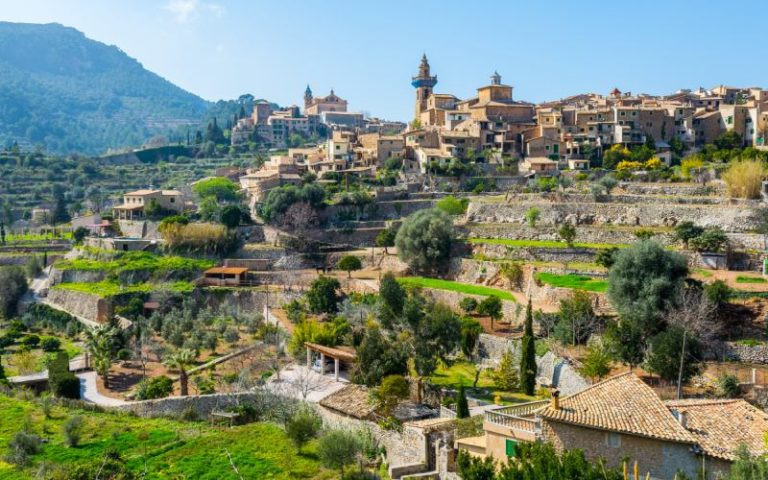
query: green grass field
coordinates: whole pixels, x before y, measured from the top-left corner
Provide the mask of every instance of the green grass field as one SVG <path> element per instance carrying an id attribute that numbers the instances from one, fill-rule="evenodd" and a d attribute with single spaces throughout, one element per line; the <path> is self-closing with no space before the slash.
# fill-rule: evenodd
<path id="1" fill-rule="evenodd" d="M 768 280 L 762 277 L 748 276 L 740 276 L 742 275 L 736 277 L 736 283 L 751 284 L 761 284 L 768 283 Z"/>
<path id="2" fill-rule="evenodd" d="M 46 418 L 37 403 L 0 395 L 0 480 L 33 479 L 40 465 L 47 463 L 70 472 L 76 465 L 98 463 L 108 448 L 114 448 L 119 452 L 129 469 L 140 478 L 154 479 L 181 478 L 212 480 L 216 479 L 235 480 L 241 477 L 235 474 L 227 456 L 227 450 L 243 478 L 266 478 L 278 480 L 299 479 L 329 480 L 338 477 L 338 473 L 323 469 L 317 460 L 315 443 L 311 442 L 299 455 L 281 428 L 271 423 L 257 423 L 221 430 L 209 427 L 205 422 L 185 422 L 162 419 L 147 419 L 115 413 L 100 413 L 55 407 L 50 418 Z M 25 423 L 31 426 L 32 432 L 48 440 L 43 446 L 41 453 L 33 456 L 31 465 L 23 470 L 1 460 L 8 452 L 8 443 L 15 433 L 22 430 Z M 85 423 L 81 444 L 72 449 L 66 445 L 62 428 L 67 419 L 76 414 L 83 416 Z M 148 473 L 142 477 L 145 465 Z"/>
<path id="3" fill-rule="evenodd" d="M 107 253 L 107 259 L 100 259 L 80 258 L 69 260 L 61 260 L 55 263 L 57 269 L 64 270 L 103 271 L 109 274 L 115 274 L 127 271 L 172 272 L 186 271 L 191 272 L 204 270 L 213 266 L 215 262 L 207 259 L 199 259 L 177 256 L 166 256 L 145 252 L 136 251 L 115 254 Z"/>
<path id="4" fill-rule="evenodd" d="M 397 279 L 403 286 L 413 286 L 451 291 L 467 294 L 486 296 L 496 296 L 503 300 L 515 301 L 515 297 L 510 292 L 490 287 L 479 285 L 462 283 L 453 281 L 422 277 L 402 277 Z"/>
<path id="5" fill-rule="evenodd" d="M 542 272 L 535 275 L 536 279 L 542 283 L 550 286 L 583 290 L 593 292 L 606 292 L 609 283 L 605 280 L 598 280 L 587 276 L 571 274 L 563 275 Z"/>
<path id="6" fill-rule="evenodd" d="M 501 245 L 516 248 L 536 247 L 541 248 L 568 248 L 567 242 L 540 240 L 518 240 L 506 239 L 484 238 L 468 238 L 469 243 L 478 244 Z M 595 243 L 587 243 L 575 242 L 573 247 L 582 248 L 600 249 L 617 248 L 624 248 L 629 245 L 623 244 Z"/>
<path id="7" fill-rule="evenodd" d="M 531 397 L 519 392 L 510 392 L 498 390 L 495 386 L 490 370 L 484 370 L 481 374 L 478 383 L 478 391 L 471 390 L 474 379 L 475 371 L 475 366 L 471 362 L 465 361 L 458 361 L 449 366 L 441 364 L 429 379 L 430 382 L 436 385 L 453 388 L 457 388 L 462 384 L 468 389 L 468 395 L 480 399 L 492 402 L 497 395 L 501 398 L 502 403 L 506 404 L 521 403 L 536 400 L 536 397 Z"/>
<path id="8" fill-rule="evenodd" d="M 122 286 L 116 282 L 108 280 L 91 283 L 59 283 L 52 288 L 69 290 L 98 295 L 102 297 L 108 297 L 121 294 L 136 293 L 147 293 L 158 290 L 165 289 L 180 293 L 191 292 L 195 288 L 192 283 L 185 281 L 181 281 L 170 283 L 161 283 L 157 284 L 149 283 L 143 283 L 126 286 Z"/>

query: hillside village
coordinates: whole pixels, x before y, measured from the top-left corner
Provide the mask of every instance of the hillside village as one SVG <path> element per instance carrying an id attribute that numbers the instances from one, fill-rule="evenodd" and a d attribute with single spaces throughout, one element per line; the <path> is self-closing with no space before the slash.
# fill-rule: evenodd
<path id="1" fill-rule="evenodd" d="M 349 103 L 333 90 L 318 98 L 307 85 L 301 108 L 246 98 L 231 118 L 211 118 L 207 128 L 183 140 L 100 157 L 56 157 L 14 145 L 0 155 L 0 478 L 305 478 L 474 480 L 552 478 L 619 479 L 743 479 L 739 471 L 766 472 L 768 420 L 768 89 L 719 85 L 657 96 L 619 91 L 583 94 L 538 104 L 521 101 L 496 71 L 471 99 L 435 91 L 439 81 L 424 54 L 410 82 L 415 91 L 414 119 L 406 124 L 348 111 Z"/>

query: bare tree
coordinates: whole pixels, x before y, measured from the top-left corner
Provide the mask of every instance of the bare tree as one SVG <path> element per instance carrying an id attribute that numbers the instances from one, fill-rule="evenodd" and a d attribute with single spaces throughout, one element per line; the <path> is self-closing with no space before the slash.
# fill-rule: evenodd
<path id="1" fill-rule="evenodd" d="M 299 367 L 294 369 L 295 373 L 291 381 L 290 382 L 296 393 L 300 395 L 303 401 L 306 401 L 309 394 L 322 388 L 319 375 L 314 373 L 311 368 L 305 368 Z"/>
<path id="2" fill-rule="evenodd" d="M 291 205 L 284 214 L 281 223 L 283 227 L 291 231 L 298 233 L 305 231 L 306 229 L 316 227 L 319 221 L 317 213 L 313 207 L 308 202 L 298 202 Z"/>

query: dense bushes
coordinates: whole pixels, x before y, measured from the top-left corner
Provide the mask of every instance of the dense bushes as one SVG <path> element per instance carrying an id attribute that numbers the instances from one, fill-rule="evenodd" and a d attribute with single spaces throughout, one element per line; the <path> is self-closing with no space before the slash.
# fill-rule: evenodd
<path id="1" fill-rule="evenodd" d="M 166 397 L 173 392 L 173 381 L 166 376 L 162 375 L 161 376 L 153 377 L 149 379 L 145 379 L 140 382 L 136 390 L 135 397 L 136 400 L 144 400 L 162 398 Z"/>

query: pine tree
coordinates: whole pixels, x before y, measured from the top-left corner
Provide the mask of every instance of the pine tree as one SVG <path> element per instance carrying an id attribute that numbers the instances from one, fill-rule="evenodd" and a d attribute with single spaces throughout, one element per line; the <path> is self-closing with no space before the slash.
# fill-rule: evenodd
<path id="1" fill-rule="evenodd" d="M 470 415 L 465 389 L 463 383 L 459 387 L 457 395 L 456 413 L 456 417 L 460 419 L 464 418 L 468 418 Z"/>
<path id="2" fill-rule="evenodd" d="M 521 357 L 520 370 L 521 386 L 524 393 L 528 395 L 533 395 L 535 390 L 537 366 L 536 365 L 535 342 L 533 334 L 533 326 L 532 305 L 530 299 L 527 306 L 524 333 L 522 339 L 521 350 L 522 354 Z"/>

